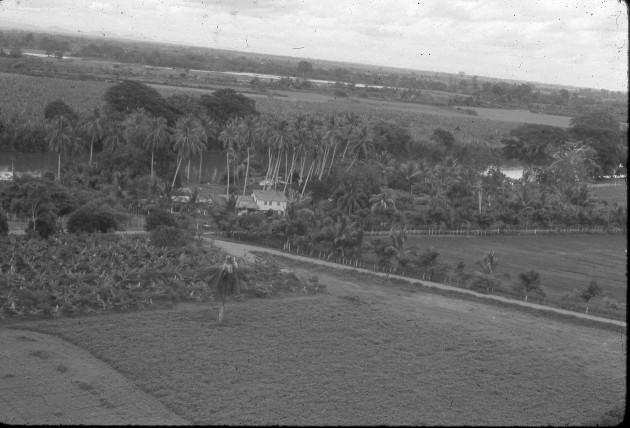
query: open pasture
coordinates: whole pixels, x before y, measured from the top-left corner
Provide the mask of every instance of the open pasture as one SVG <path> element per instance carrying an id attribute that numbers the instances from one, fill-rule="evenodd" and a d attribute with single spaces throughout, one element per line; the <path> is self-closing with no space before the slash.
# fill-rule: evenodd
<path id="1" fill-rule="evenodd" d="M 379 425 L 574 425 L 596 418 L 622 400 L 625 392 L 625 335 L 615 332 L 554 321 L 471 302 L 458 302 L 444 297 L 419 293 L 415 300 L 399 298 L 392 293 L 385 298 L 366 293 L 339 295 L 333 293 L 301 298 L 248 300 L 229 304 L 225 326 L 217 326 L 214 310 L 208 304 L 187 304 L 171 309 L 20 324 L 20 327 L 57 335 L 93 353 L 182 417 L 198 424 Z M 326 288 L 340 290 L 334 282 L 328 282 Z"/>
<path id="2" fill-rule="evenodd" d="M 604 183 L 597 183 L 589 185 L 589 189 L 595 197 L 610 204 L 616 203 L 621 206 L 627 207 L 627 183 L 625 179 L 615 179 Z"/>
<path id="3" fill-rule="evenodd" d="M 549 297 L 555 300 L 574 289 L 581 291 L 587 288 L 591 280 L 595 280 L 603 288 L 604 292 L 610 294 L 621 303 L 625 304 L 627 292 L 626 261 L 627 238 L 622 235 L 584 235 L 552 235 L 494 236 L 470 237 L 410 236 L 405 247 L 418 246 L 422 252 L 426 247 L 434 247 L 440 254 L 440 259 L 454 267 L 462 260 L 465 264 L 465 270 L 469 272 L 478 269 L 476 261 L 482 259 L 489 252 L 494 251 L 499 260 L 497 271 L 500 276 L 508 272 L 515 281 L 519 273 L 535 269 L 540 272 L 543 288 Z"/>

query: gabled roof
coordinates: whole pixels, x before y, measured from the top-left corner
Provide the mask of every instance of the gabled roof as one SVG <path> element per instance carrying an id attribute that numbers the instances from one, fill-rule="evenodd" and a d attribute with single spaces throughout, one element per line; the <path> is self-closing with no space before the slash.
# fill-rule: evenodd
<path id="1" fill-rule="evenodd" d="M 255 202 L 253 196 L 237 196 L 236 208 L 239 209 L 251 209 L 258 210 L 258 206 Z"/>
<path id="2" fill-rule="evenodd" d="M 287 202 L 288 200 L 282 192 L 274 190 L 269 190 L 265 191 L 261 190 L 254 190 L 251 194 L 258 199 L 264 201 L 268 201 Z"/>

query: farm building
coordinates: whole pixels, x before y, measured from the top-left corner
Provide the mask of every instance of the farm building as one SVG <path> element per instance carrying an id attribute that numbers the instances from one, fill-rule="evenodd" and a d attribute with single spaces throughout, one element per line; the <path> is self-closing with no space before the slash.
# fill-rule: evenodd
<path id="1" fill-rule="evenodd" d="M 265 211 L 270 210 L 282 212 L 286 210 L 288 200 L 282 192 L 274 190 L 255 190 L 252 192 L 252 196 L 259 209 Z"/>

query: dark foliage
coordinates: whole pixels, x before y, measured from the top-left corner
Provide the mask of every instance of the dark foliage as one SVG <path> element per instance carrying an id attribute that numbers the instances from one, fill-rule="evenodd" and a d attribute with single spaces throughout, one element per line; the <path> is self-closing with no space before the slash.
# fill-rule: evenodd
<path id="1" fill-rule="evenodd" d="M 67 119 L 73 124 L 78 118 L 77 113 L 72 110 L 66 103 L 61 100 L 56 100 L 49 103 L 46 107 L 44 111 L 44 116 L 46 120 L 51 120 L 57 117 L 63 117 Z"/>
<path id="2" fill-rule="evenodd" d="M 112 213 L 101 211 L 97 211 L 87 208 L 82 208 L 71 215 L 67 223 L 67 232 L 76 234 L 81 233 L 91 233 L 96 232 L 107 233 L 105 232 L 116 230 L 118 226 L 114 216 Z"/>
<path id="3" fill-rule="evenodd" d="M 186 232 L 176 227 L 164 226 L 159 226 L 152 230 L 150 236 L 150 245 L 158 247 L 181 247 L 186 245 Z"/>
<path id="4" fill-rule="evenodd" d="M 208 115 L 214 119 L 222 128 L 228 120 L 234 117 L 242 118 L 249 115 L 259 115 L 255 108 L 255 101 L 242 95 L 237 93 L 232 89 L 220 89 L 209 95 L 202 95 L 199 102 L 206 110 Z"/>
<path id="5" fill-rule="evenodd" d="M 39 236 L 43 239 L 47 239 L 51 236 L 57 232 L 57 218 L 53 212 L 49 211 L 44 211 L 39 214 L 34 224 L 30 221 L 28 226 L 28 230 L 35 230 Z"/>
<path id="6" fill-rule="evenodd" d="M 174 124 L 180 112 L 166 102 L 162 96 L 153 88 L 139 82 L 128 80 L 124 81 L 109 88 L 104 97 L 109 107 L 115 111 L 127 114 L 137 109 L 143 108 L 147 112 L 153 116 L 166 118 L 170 126 Z"/>
<path id="7" fill-rule="evenodd" d="M 167 227 L 177 227 L 177 223 L 176 219 L 174 215 L 166 211 L 160 210 L 152 210 L 149 215 L 146 216 L 145 223 L 145 230 L 152 231 L 162 226 Z"/>
<path id="8" fill-rule="evenodd" d="M 6 214 L 2 211 L 0 211 L 0 236 L 4 236 L 8 235 L 8 219 Z"/>

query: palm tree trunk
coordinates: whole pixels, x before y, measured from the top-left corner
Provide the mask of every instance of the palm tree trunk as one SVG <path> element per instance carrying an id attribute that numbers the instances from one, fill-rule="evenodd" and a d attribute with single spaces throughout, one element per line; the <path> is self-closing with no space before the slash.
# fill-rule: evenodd
<path id="1" fill-rule="evenodd" d="M 172 191 L 174 188 L 175 183 L 179 170 L 182 160 L 184 159 L 180 157 L 178 160 L 176 171 L 174 175 L 174 176 L 171 189 Z"/>
<path id="2" fill-rule="evenodd" d="M 151 156 L 151 177 L 153 180 L 154 176 L 154 152 L 152 149 Z"/>
<path id="3" fill-rule="evenodd" d="M 353 159 L 351 163 L 346 171 L 347 173 L 350 170 L 356 160 L 358 156 L 358 153 Z"/>
<path id="4" fill-rule="evenodd" d="M 189 156 L 187 166 L 187 185 L 190 181 L 190 166 L 191 160 Z"/>
<path id="5" fill-rule="evenodd" d="M 249 166 L 249 145 L 247 148 L 247 160 L 246 173 L 243 190 L 243 196 L 245 196 L 246 189 L 248 176 Z"/>
<path id="6" fill-rule="evenodd" d="M 308 182 L 312 172 L 314 164 L 314 162 L 311 162 L 311 164 L 305 181 L 304 186 L 301 193 L 301 196 L 303 196 Z"/>
<path id="7" fill-rule="evenodd" d="M 266 190 L 267 184 L 268 179 L 269 181 L 269 175 L 271 171 L 272 159 L 271 150 L 271 146 L 268 146 L 268 166 L 265 178 L 265 181 L 263 185 L 263 190 Z"/>
<path id="8" fill-rule="evenodd" d="M 58 175 L 58 181 L 61 181 L 60 176 L 60 166 L 61 152 L 58 152 L 58 172 L 57 177 Z"/>
<path id="9" fill-rule="evenodd" d="M 346 145 L 344 151 L 342 155 L 342 159 L 341 160 L 343 161 L 345 157 L 346 152 L 348 148 L 350 141 L 350 139 L 348 139 L 346 143 Z"/>
<path id="10" fill-rule="evenodd" d="M 204 150 L 200 150 L 200 157 L 199 172 L 198 185 L 202 184 L 201 183 L 202 169 L 203 151 Z"/>
<path id="11" fill-rule="evenodd" d="M 93 144 L 94 140 L 92 137 L 90 147 L 90 151 L 89 166 L 93 165 L 92 164 L 93 154 Z"/>
<path id="12" fill-rule="evenodd" d="M 230 176 L 229 159 L 229 151 L 230 150 L 226 151 L 226 155 L 227 173 L 227 178 L 226 191 L 226 195 L 229 195 L 229 180 Z"/>
<path id="13" fill-rule="evenodd" d="M 334 161 L 337 147 L 337 143 L 335 143 L 331 160 L 327 174 L 327 175 L 331 175 L 330 174 Z"/>

